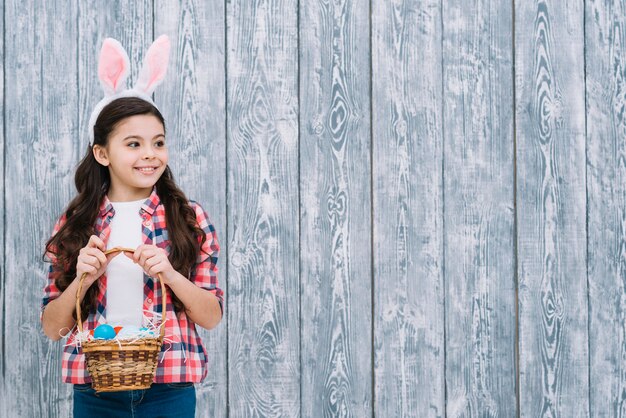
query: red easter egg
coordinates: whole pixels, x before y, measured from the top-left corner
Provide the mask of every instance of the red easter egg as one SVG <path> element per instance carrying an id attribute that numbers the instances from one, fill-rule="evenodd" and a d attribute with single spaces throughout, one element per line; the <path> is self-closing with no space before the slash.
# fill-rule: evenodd
<path id="1" fill-rule="evenodd" d="M 117 335 L 122 328 L 122 326 L 118 326 L 114 327 L 114 328 L 116 335 Z"/>
<path id="2" fill-rule="evenodd" d="M 92 337 L 94 335 L 94 331 L 92 328 L 90 331 L 89 329 L 89 333 Z"/>

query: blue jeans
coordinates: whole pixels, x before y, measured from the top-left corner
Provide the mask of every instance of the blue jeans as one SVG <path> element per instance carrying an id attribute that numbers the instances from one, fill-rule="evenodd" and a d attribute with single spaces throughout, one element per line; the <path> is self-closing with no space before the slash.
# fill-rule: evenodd
<path id="1" fill-rule="evenodd" d="M 195 388 L 192 383 L 166 383 L 164 384 L 153 384 L 149 389 L 114 392 L 103 392 L 96 394 L 89 384 L 80 384 L 74 385 L 74 395 L 73 416 L 77 418 L 87 417 L 92 418 L 104 417 L 108 418 L 115 417 L 130 417 L 135 418 L 148 417 L 152 418 L 161 417 L 173 418 L 194 417 L 196 403 Z"/>

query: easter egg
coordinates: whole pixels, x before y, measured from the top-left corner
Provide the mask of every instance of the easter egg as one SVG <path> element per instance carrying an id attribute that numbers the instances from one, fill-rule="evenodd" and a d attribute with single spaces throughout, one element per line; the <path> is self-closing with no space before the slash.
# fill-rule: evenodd
<path id="1" fill-rule="evenodd" d="M 122 328 L 122 326 L 118 326 L 114 327 L 114 328 L 116 335 L 119 333 Z"/>
<path id="2" fill-rule="evenodd" d="M 115 329 L 109 325 L 107 324 L 102 324 L 97 327 L 94 332 L 94 338 L 107 340 L 112 339 L 115 337 Z"/>
<path id="3" fill-rule="evenodd" d="M 137 338 L 139 337 L 140 331 L 139 327 L 130 325 L 126 326 L 124 326 L 119 332 L 117 336 L 119 337 L 117 338 L 124 338 L 128 339 Z"/>
<path id="4" fill-rule="evenodd" d="M 89 329 L 89 333 L 93 338 L 94 334 L 94 330 L 92 328 L 90 331 Z"/>
<path id="5" fill-rule="evenodd" d="M 141 327 L 140 330 L 142 336 L 150 337 L 154 337 L 155 335 L 155 331 L 146 327 Z"/>

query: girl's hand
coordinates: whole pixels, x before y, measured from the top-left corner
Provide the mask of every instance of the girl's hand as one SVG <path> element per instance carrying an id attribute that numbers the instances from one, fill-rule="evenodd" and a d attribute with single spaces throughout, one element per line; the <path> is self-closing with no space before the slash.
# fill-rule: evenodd
<path id="1" fill-rule="evenodd" d="M 125 251 L 125 255 L 130 258 L 141 267 L 150 277 L 156 277 L 160 272 L 163 282 L 168 285 L 175 277 L 176 273 L 169 260 L 165 250 L 154 245 L 149 245 L 146 244 L 138 246 L 133 255 Z"/>
<path id="2" fill-rule="evenodd" d="M 76 270 L 77 278 L 80 279 L 84 273 L 88 273 L 84 281 L 84 288 L 87 289 L 106 271 L 106 268 L 110 260 L 117 255 L 116 253 L 105 256 L 104 252 L 106 249 L 104 242 L 98 237 L 92 234 L 86 246 L 80 250 L 77 260 Z"/>

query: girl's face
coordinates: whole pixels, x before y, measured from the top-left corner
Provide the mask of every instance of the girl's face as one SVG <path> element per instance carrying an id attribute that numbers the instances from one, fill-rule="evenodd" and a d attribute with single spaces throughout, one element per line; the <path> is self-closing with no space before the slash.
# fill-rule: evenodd
<path id="1" fill-rule="evenodd" d="M 131 201 L 146 198 L 150 195 L 153 187 L 165 170 L 168 162 L 168 152 L 165 141 L 164 128 L 159 119 L 153 115 L 147 114 L 128 117 L 120 121 L 110 134 L 106 147 L 94 144 L 93 151 L 96 160 L 102 165 L 108 167 L 111 180 L 108 196 L 111 201 Z"/>

